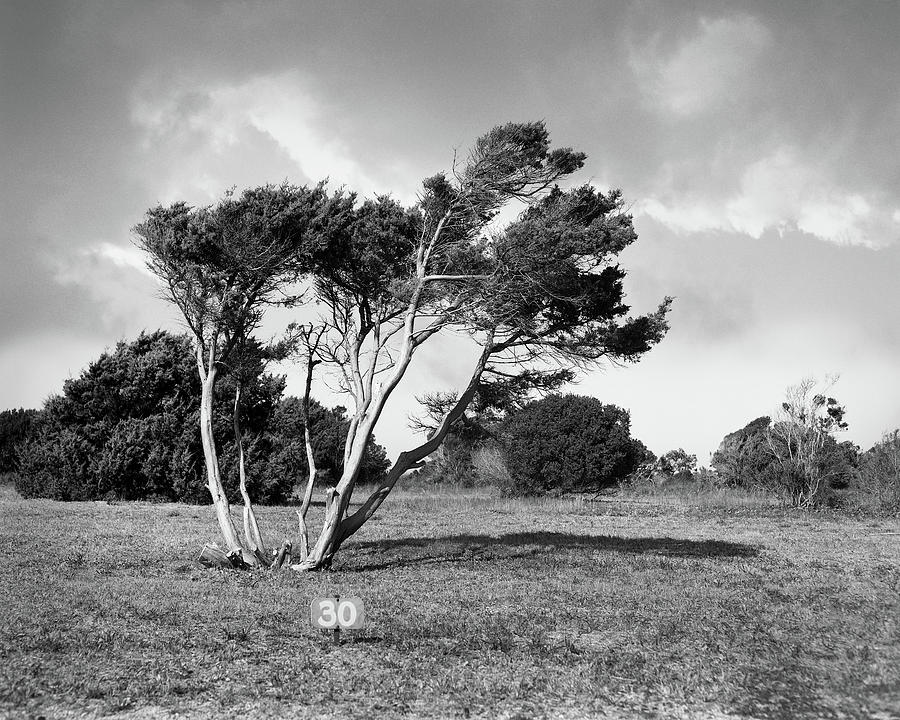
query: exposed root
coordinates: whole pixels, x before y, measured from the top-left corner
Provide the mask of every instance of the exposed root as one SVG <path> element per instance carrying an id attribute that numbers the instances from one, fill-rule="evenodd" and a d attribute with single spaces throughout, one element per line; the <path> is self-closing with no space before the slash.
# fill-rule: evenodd
<path id="1" fill-rule="evenodd" d="M 291 551 L 291 542 L 285 541 L 278 550 L 276 556 L 269 569 L 273 571 L 279 570 L 290 557 Z"/>
<path id="2" fill-rule="evenodd" d="M 273 556 L 268 556 L 257 550 L 252 555 L 248 555 L 249 563 L 244 556 L 244 551 L 237 549 L 226 552 L 214 543 L 204 545 L 197 561 L 202 565 L 209 568 L 249 570 L 256 568 L 264 568 L 274 571 L 281 569 L 285 564 L 290 562 L 291 554 L 291 542 L 285 541 Z"/>
<path id="3" fill-rule="evenodd" d="M 212 568 L 248 569 L 252 566 L 244 561 L 241 549 L 236 549 L 226 553 L 217 544 L 205 544 L 197 560 L 203 565 Z"/>

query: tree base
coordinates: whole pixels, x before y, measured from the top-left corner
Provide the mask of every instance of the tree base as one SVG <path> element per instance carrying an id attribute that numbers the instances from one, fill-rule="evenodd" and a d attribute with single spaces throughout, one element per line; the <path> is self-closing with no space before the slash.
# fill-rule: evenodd
<path id="1" fill-rule="evenodd" d="M 249 569 L 251 566 L 244 561 L 241 551 L 236 549 L 226 553 L 217 544 L 205 544 L 198 558 L 198 562 L 204 566 L 210 568 Z"/>
<path id="2" fill-rule="evenodd" d="M 247 562 L 244 552 L 238 548 L 225 553 L 216 543 L 205 544 L 198 558 L 198 562 L 206 568 L 248 570 L 258 566 L 272 570 L 280 570 L 285 563 L 289 561 L 291 553 L 291 543 L 286 540 L 275 553 L 274 557 L 266 558 L 261 552 L 256 551 L 254 559 L 258 562 Z"/>

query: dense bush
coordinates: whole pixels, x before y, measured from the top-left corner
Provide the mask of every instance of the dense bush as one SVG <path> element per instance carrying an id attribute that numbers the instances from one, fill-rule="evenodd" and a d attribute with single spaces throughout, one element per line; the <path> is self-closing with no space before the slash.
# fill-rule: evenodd
<path id="1" fill-rule="evenodd" d="M 428 459 L 424 467 L 415 473 L 417 483 L 424 486 L 443 484 L 461 487 L 474 487 L 493 483 L 476 467 L 476 456 L 483 452 L 497 452 L 495 434 L 502 415 L 515 407 L 517 402 L 532 385 L 526 382 L 524 387 L 517 385 L 511 390 L 508 385 L 499 390 L 496 383 L 481 383 L 470 406 L 451 427 L 443 442 Z M 427 437 L 432 433 L 456 401 L 457 394 L 438 392 L 418 397 L 424 411 L 423 415 L 411 417 L 411 427 Z M 497 473 L 489 473 L 492 479 Z"/>
<path id="2" fill-rule="evenodd" d="M 630 413 L 614 405 L 604 404 L 595 398 L 575 395 L 552 395 L 530 403 L 510 415 L 503 423 L 500 434 L 504 460 L 510 475 L 510 484 L 503 489 L 512 494 L 532 495 L 553 492 L 578 492 L 596 490 L 613 485 L 631 474 L 647 458 L 648 452 L 642 443 L 630 437 Z"/>
<path id="3" fill-rule="evenodd" d="M 112 495 L 128 499 L 160 496 L 170 499 L 198 499 L 202 483 L 196 463 L 182 464 L 179 476 L 174 473 L 177 456 L 186 452 L 194 458 L 200 453 L 199 438 L 181 432 L 193 419 L 199 387 L 192 349 L 187 338 L 158 332 L 141 335 L 131 343 L 120 342 L 113 351 L 104 353 L 78 377 L 66 381 L 61 395 L 51 397 L 37 416 L 30 437 L 20 448 L 19 490 L 25 497 L 38 496 L 67 500 L 87 500 Z"/>
<path id="4" fill-rule="evenodd" d="M 772 452 L 767 438 L 771 420 L 767 415 L 755 419 L 742 428 L 725 436 L 711 459 L 711 465 L 716 472 L 717 481 L 720 486 L 750 489 L 774 489 L 779 483 L 780 464 Z"/>
<path id="5" fill-rule="evenodd" d="M 130 343 L 122 342 L 94 362 L 79 377 L 66 381 L 62 395 L 51 397 L 34 419 L 27 439 L 16 446 L 19 460 L 17 487 L 25 497 L 47 497 L 64 500 L 87 500 L 114 496 L 123 499 L 155 498 L 193 502 L 208 502 L 199 434 L 199 380 L 190 339 L 160 331 L 142 335 Z M 282 398 L 284 378 L 263 373 L 261 363 L 244 387 L 241 415 L 248 466 L 248 481 L 261 502 L 285 502 L 296 483 L 306 482 L 306 459 L 297 398 Z M 237 456 L 232 427 L 234 380 L 226 373 L 218 386 L 214 409 L 215 434 L 225 486 L 232 498 L 237 498 Z M 342 407 L 331 411 L 314 402 L 310 419 L 324 482 L 341 470 L 342 448 L 337 447 L 347 422 Z M 384 450 L 372 442 L 364 472 L 374 479 L 386 470 Z"/>
<path id="6" fill-rule="evenodd" d="M 27 437 L 38 411 L 33 409 L 13 409 L 0 412 L 0 473 L 14 472 L 18 468 L 17 448 Z"/>
<path id="7" fill-rule="evenodd" d="M 852 502 L 861 509 L 882 514 L 896 515 L 900 514 L 900 429 L 884 435 L 881 441 L 860 456 L 858 471 L 851 485 Z"/>
<path id="8" fill-rule="evenodd" d="M 290 396 L 282 399 L 274 409 L 264 432 L 254 438 L 254 444 L 247 449 L 249 464 L 248 482 L 253 497 L 264 503 L 283 503 L 292 496 L 301 494 L 307 478 L 307 464 L 300 399 Z M 344 443 L 349 423 L 345 408 L 339 406 L 329 410 L 313 399 L 310 404 L 310 427 L 317 471 L 317 483 L 322 486 L 338 482 L 343 466 Z M 373 440 L 369 443 L 358 481 L 363 484 L 377 482 L 387 470 L 389 465 L 385 450 Z"/>
<path id="9" fill-rule="evenodd" d="M 770 417 L 763 416 L 752 421 L 742 428 L 725 436 L 712 458 L 711 464 L 716 473 L 716 481 L 719 486 L 772 492 L 795 504 L 797 499 L 809 485 L 809 478 L 791 460 L 797 449 L 788 446 L 787 438 L 796 437 L 800 430 L 793 434 L 774 432 Z M 809 469 L 820 480 L 815 494 L 810 499 L 810 505 L 839 504 L 855 473 L 857 461 L 857 447 L 850 442 L 838 443 L 832 435 L 825 434 L 820 437 L 821 447 L 817 452 Z"/>
<path id="10" fill-rule="evenodd" d="M 446 485 L 469 488 L 491 486 L 505 487 L 509 478 L 502 452 L 493 440 L 473 442 L 451 432 L 437 450 L 432 454 L 423 468 L 415 473 L 416 483 L 423 486 L 438 485 Z"/>

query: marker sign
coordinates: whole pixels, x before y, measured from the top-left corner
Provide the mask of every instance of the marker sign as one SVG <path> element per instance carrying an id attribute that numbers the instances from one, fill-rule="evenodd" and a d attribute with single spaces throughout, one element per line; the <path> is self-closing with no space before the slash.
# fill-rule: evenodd
<path id="1" fill-rule="evenodd" d="M 321 630 L 358 629 L 364 627 L 365 617 L 365 612 L 362 600 L 357 597 L 319 597 L 312 600 L 310 606 L 310 620 L 313 627 Z"/>

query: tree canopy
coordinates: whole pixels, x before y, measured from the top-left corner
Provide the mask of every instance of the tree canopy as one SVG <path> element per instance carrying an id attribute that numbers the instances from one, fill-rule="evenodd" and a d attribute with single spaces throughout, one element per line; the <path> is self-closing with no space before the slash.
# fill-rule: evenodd
<path id="1" fill-rule="evenodd" d="M 615 259 L 637 236 L 618 190 L 603 193 L 588 184 L 566 189 L 559 184 L 584 165 L 586 154 L 569 148 L 553 148 L 544 122 L 501 124 L 482 136 L 448 170 L 425 179 L 416 205 L 407 208 L 386 195 L 364 200 L 342 190 L 329 194 L 322 183 L 311 189 L 286 185 L 230 194 L 210 208 L 191 208 L 181 203 L 151 210 L 135 230 L 151 269 L 161 278 L 168 299 L 178 306 L 195 338 L 197 364 L 203 387 L 199 419 L 209 488 L 228 550 L 251 563 L 268 563 L 244 489 L 245 539 L 239 539 L 222 486 L 213 437 L 211 404 L 217 375 L 232 352 L 254 334 L 267 304 L 300 302 L 299 296 L 285 296 L 292 283 L 305 275 L 310 292 L 302 300 L 319 311 L 319 319 L 302 332 L 302 355 L 309 379 L 315 368 L 330 374 L 350 399 L 340 475 L 327 493 L 325 519 L 314 547 L 306 554 L 304 508 L 300 518 L 302 541 L 298 570 L 327 567 L 340 544 L 372 516 L 400 477 L 437 449 L 476 395 L 487 405 L 520 404 L 532 389 L 553 388 L 598 364 L 633 362 L 665 336 L 669 298 L 648 314 L 631 316 L 624 300 L 624 272 Z M 422 346 L 440 332 L 468 335 L 478 350 L 467 383 L 457 391 L 427 437 L 400 454 L 378 488 L 352 513 L 349 502 L 365 464 L 367 449 L 384 408 Z M 526 207 L 517 220 L 502 228 L 495 221 L 499 212 L 514 201 Z M 235 434 L 241 447 L 239 385 L 235 402 Z"/>

